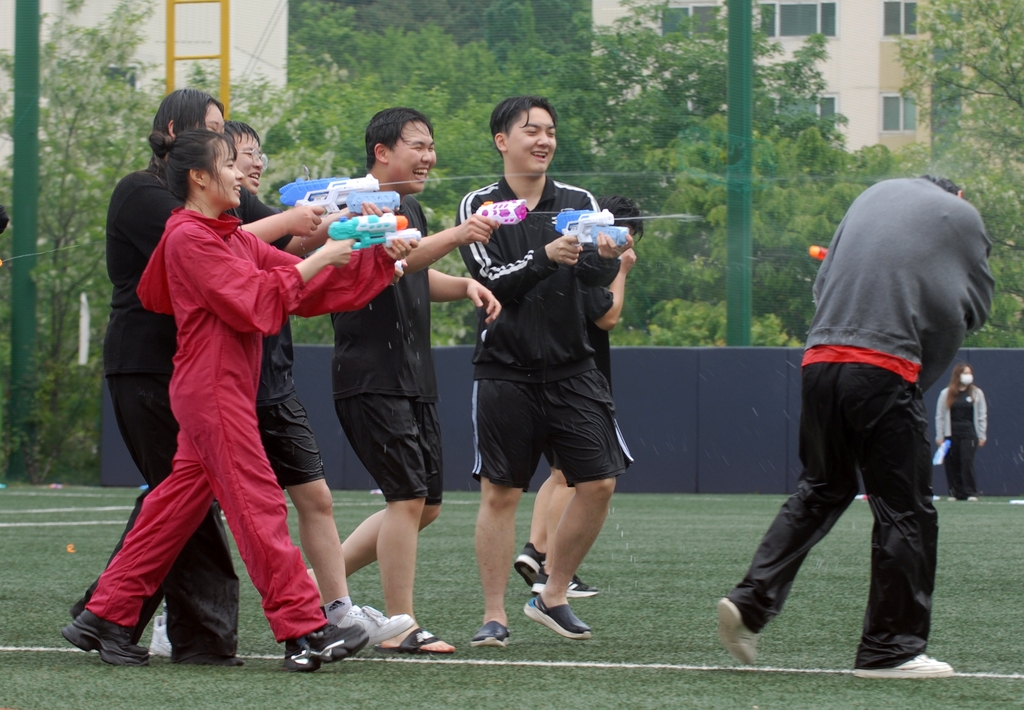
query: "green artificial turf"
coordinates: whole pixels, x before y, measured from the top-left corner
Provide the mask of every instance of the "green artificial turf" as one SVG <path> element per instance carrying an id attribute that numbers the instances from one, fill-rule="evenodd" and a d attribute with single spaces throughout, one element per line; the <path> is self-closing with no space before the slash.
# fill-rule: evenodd
<path id="1" fill-rule="evenodd" d="M 472 540 L 478 496 L 449 493 L 442 516 L 421 535 L 416 587 L 416 614 L 422 625 L 459 648 L 449 662 L 390 662 L 370 651 L 307 676 L 288 675 L 279 668 L 283 647 L 275 643 L 240 561 L 236 567 L 243 578 L 239 654 L 252 657 L 239 669 L 183 667 L 155 658 L 149 668 L 112 668 L 93 655 L 72 651 L 58 631 L 69 620 L 67 609 L 104 565 L 129 511 L 96 509 L 131 506 L 135 491 L 81 488 L 49 490 L 13 487 L 0 491 L 0 647 L 42 649 L 0 652 L 0 708 L 312 708 L 316 707 L 575 708 L 968 708 L 1024 705 L 1024 678 L 957 677 L 930 681 L 866 681 L 844 673 L 765 672 L 756 668 L 846 671 L 851 669 L 867 594 L 871 518 L 867 503 L 856 501 L 827 538 L 812 551 L 798 577 L 785 611 L 763 633 L 754 671 L 728 670 L 737 665 L 717 644 L 715 602 L 742 576 L 758 542 L 783 500 L 781 496 L 617 495 L 603 531 L 579 574 L 602 591 L 597 597 L 573 601 L 575 612 L 595 629 L 592 641 L 569 642 L 527 619 L 520 611 L 530 594 L 518 576 L 511 572 L 507 600 L 512 636 L 509 648 L 470 648 L 467 642 L 481 622 L 482 602 Z M 1024 506 L 1009 505 L 1006 499 L 985 499 L 979 503 L 935 503 L 940 513 L 939 567 L 929 654 L 951 663 L 959 673 L 1024 674 L 1024 607 L 1021 603 Z M 383 503 L 367 493 L 337 492 L 335 514 L 343 536 Z M 354 601 L 383 608 L 378 571 L 375 565 L 349 578 Z M 526 541 L 532 496 L 525 496 L 519 514 L 519 545 Z M 11 527 L 13 523 L 116 521 L 111 525 Z M 600 667 L 533 665 L 552 662 L 604 665 Z M 512 665 L 466 665 L 474 661 L 507 662 Z"/>

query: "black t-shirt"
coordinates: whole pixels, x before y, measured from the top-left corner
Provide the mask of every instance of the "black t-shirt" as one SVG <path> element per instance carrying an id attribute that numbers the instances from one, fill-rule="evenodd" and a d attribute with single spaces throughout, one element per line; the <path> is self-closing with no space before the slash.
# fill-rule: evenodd
<path id="1" fill-rule="evenodd" d="M 404 275 L 397 284 L 387 287 L 361 311 L 331 314 L 336 338 L 332 361 L 332 378 L 334 398 L 341 399 L 360 394 L 380 394 L 409 397 L 428 402 L 436 402 L 438 397 L 430 340 L 430 297 L 428 269 Z M 408 218 L 410 227 L 426 235 L 426 219 L 419 204 L 413 197 L 405 197 L 400 212 Z"/>
<path id="2" fill-rule="evenodd" d="M 162 237 L 166 222 L 174 209 L 182 206 L 155 174 L 139 171 L 128 175 L 119 182 L 111 195 L 106 224 L 106 260 L 108 275 L 113 285 L 110 317 L 104 340 L 104 366 L 106 375 L 133 373 L 149 373 L 172 374 L 176 345 L 176 326 L 173 316 L 157 314 L 144 309 L 136 293 L 138 283 L 151 255 Z"/>
<path id="3" fill-rule="evenodd" d="M 589 342 L 594 351 L 594 359 L 598 370 L 602 372 L 607 380 L 611 390 L 611 376 L 610 343 L 609 332 L 596 325 L 594 322 L 606 314 L 613 304 L 613 295 L 609 289 L 598 287 L 585 287 L 580 289 L 580 295 L 583 305 L 586 318 L 586 331 Z"/>
<path id="4" fill-rule="evenodd" d="M 951 426 L 951 435 L 955 438 L 977 438 L 974 423 L 974 406 L 971 387 L 965 390 L 958 393 L 957 398 L 950 410 Z"/>
<path id="5" fill-rule="evenodd" d="M 270 406 L 279 404 L 295 396 L 296 392 L 292 371 L 294 355 L 290 321 L 286 321 L 277 335 L 263 337 L 260 379 L 256 401 L 257 407 Z M 264 204 L 255 196 L 242 189 L 240 206 L 230 211 L 235 216 L 242 220 L 244 225 L 281 213 L 279 209 Z M 282 251 L 292 239 L 292 235 L 286 235 L 271 244 Z"/>

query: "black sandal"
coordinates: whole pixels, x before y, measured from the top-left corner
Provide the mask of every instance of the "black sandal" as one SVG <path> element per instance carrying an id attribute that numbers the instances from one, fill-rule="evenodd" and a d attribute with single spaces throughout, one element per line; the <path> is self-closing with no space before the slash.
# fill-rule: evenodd
<path id="1" fill-rule="evenodd" d="M 454 649 L 451 651 L 434 651 L 422 648 L 425 646 L 441 641 L 441 640 L 429 632 L 417 626 L 398 646 L 390 647 L 386 647 L 379 644 L 374 647 L 375 651 L 383 653 L 415 654 L 449 654 L 454 653 Z"/>

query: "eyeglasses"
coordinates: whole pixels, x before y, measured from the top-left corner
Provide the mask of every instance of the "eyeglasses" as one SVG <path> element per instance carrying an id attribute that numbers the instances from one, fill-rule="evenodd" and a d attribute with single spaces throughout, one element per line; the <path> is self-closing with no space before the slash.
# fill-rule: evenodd
<path id="1" fill-rule="evenodd" d="M 263 170 L 267 170 L 269 167 L 269 157 L 258 148 L 253 148 L 249 149 L 244 149 L 238 152 L 250 156 L 254 162 L 258 162 L 262 164 Z"/>

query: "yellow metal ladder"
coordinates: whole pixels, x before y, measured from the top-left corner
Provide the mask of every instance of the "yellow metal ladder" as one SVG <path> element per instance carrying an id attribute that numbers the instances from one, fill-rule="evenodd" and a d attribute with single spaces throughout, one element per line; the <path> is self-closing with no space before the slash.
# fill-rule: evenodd
<path id="1" fill-rule="evenodd" d="M 230 105 L 230 0 L 166 0 L 166 37 L 166 93 L 171 93 L 175 88 L 175 67 L 177 61 L 219 59 L 220 65 L 220 99 L 224 106 L 224 117 L 229 119 Z M 176 55 L 176 6 L 187 4 L 218 4 L 220 8 L 220 52 L 216 54 L 200 55 Z"/>

